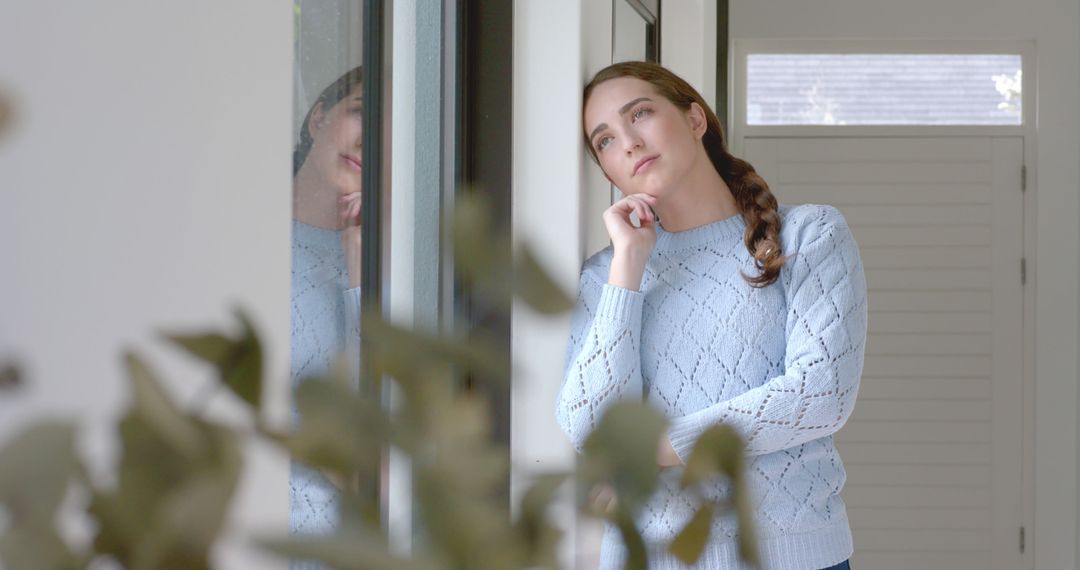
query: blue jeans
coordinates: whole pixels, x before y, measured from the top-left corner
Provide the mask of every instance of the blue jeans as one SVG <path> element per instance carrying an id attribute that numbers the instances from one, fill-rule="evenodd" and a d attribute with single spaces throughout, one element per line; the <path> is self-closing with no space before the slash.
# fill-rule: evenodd
<path id="1" fill-rule="evenodd" d="M 849 560 L 828 568 L 822 570 L 850 570 Z"/>

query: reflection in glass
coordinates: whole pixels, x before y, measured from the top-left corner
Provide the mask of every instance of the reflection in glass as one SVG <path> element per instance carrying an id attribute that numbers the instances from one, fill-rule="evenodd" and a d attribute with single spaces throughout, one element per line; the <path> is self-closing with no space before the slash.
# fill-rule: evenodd
<path id="1" fill-rule="evenodd" d="M 294 388 L 306 378 L 327 374 L 344 351 L 354 377 L 358 363 L 361 262 L 361 203 L 363 111 L 363 78 L 360 64 L 360 2 L 340 0 L 298 0 L 294 5 L 296 20 L 296 141 L 293 160 L 293 195 L 291 295 L 291 375 Z M 290 533 L 306 535 L 332 534 L 339 523 L 338 498 L 335 486 L 317 471 L 294 462 L 290 475 Z M 323 568 L 315 563 L 293 562 L 293 570 Z"/>
<path id="2" fill-rule="evenodd" d="M 643 2 L 639 0 L 613 0 L 612 35 L 612 62 L 633 61 L 647 61 L 658 62 L 658 33 L 657 16 L 658 6 L 654 6 L 655 2 Z"/>

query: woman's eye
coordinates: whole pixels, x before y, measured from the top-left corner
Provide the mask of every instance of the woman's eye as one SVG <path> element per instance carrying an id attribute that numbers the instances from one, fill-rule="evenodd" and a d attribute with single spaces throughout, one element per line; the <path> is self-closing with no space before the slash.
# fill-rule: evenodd
<path id="1" fill-rule="evenodd" d="M 633 119 L 638 120 L 646 116 L 651 113 L 651 110 L 647 108 L 643 108 L 636 110 L 633 114 Z"/>
<path id="2" fill-rule="evenodd" d="M 611 136 L 605 136 L 598 140 L 596 146 L 598 150 L 603 150 L 611 140 Z"/>

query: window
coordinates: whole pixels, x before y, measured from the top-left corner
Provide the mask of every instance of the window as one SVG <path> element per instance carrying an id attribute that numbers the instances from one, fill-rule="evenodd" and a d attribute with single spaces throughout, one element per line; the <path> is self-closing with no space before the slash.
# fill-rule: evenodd
<path id="1" fill-rule="evenodd" d="M 746 119 L 750 125 L 1022 125 L 1021 74 L 1021 54 L 904 54 L 812 53 L 764 54 L 747 55 L 746 75 L 747 95 Z"/>

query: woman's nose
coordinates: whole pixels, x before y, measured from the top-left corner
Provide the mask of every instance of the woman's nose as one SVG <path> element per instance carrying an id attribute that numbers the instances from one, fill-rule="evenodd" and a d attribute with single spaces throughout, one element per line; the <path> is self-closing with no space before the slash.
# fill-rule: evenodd
<path id="1" fill-rule="evenodd" d="M 628 132 L 623 138 L 625 149 L 628 154 L 634 150 L 642 146 L 642 141 L 639 136 L 632 132 Z"/>

